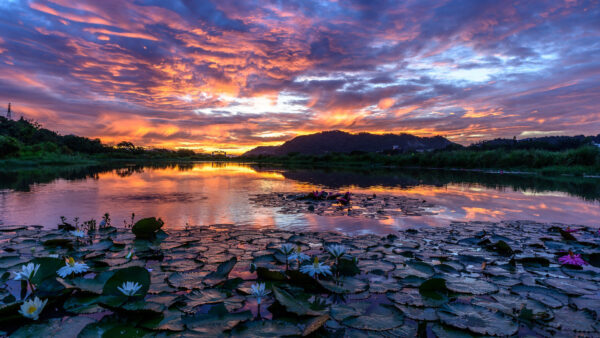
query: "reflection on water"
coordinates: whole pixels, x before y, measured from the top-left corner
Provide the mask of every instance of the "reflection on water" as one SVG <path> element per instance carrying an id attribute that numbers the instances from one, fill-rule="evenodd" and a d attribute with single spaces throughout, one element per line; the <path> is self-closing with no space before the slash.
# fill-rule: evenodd
<path id="1" fill-rule="evenodd" d="M 355 171 L 343 171 L 307 169 L 281 169 L 233 163 L 190 163 L 182 164 L 128 165 L 87 168 L 70 168 L 60 171 L 24 171 L 0 174 L 0 222 L 7 224 L 39 224 L 53 228 L 61 215 L 70 218 L 78 216 L 83 221 L 93 217 L 97 219 L 105 212 L 110 212 L 114 224 L 129 219 L 132 212 L 138 217 L 161 216 L 169 227 L 178 227 L 224 223 L 231 223 L 252 228 L 279 227 L 318 230 L 333 230 L 356 234 L 365 232 L 388 233 L 400 228 L 424 225 L 443 226 L 452 221 L 478 220 L 527 219 L 543 222 L 573 223 L 597 226 L 600 213 L 600 185 L 597 180 L 580 178 L 558 178 L 426 170 L 414 171 L 401 170 Z M 319 216 L 312 214 L 289 215 L 278 213 L 276 209 L 256 206 L 249 201 L 249 195 L 276 192 L 307 192 L 316 189 L 349 190 L 355 192 L 393 194 L 423 199 L 436 205 L 435 216 L 398 217 L 385 220 L 368 220 L 361 218 Z"/>

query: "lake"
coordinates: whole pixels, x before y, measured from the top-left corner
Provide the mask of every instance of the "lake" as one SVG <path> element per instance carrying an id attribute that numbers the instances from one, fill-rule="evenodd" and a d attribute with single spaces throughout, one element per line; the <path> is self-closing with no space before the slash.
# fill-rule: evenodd
<path id="1" fill-rule="evenodd" d="M 555 177 L 452 171 L 390 169 L 366 170 L 347 170 L 292 168 L 281 168 L 249 164 L 214 162 L 180 164 L 122 165 L 11 172 L 0 173 L 0 225 L 42 225 L 47 228 L 54 228 L 62 215 L 70 220 L 78 216 L 80 223 L 91 218 L 99 220 L 106 211 L 110 213 L 113 225 L 120 225 L 131 220 L 131 213 L 135 213 L 137 219 L 150 216 L 161 217 L 170 229 L 216 224 L 232 224 L 245 228 L 280 228 L 289 230 L 334 231 L 350 234 L 374 233 L 379 234 L 391 233 L 401 229 L 424 226 L 446 226 L 453 221 L 475 221 L 526 220 L 600 226 L 600 180 L 591 178 Z M 275 207 L 266 207 L 249 201 L 253 195 L 275 192 L 294 193 L 309 192 L 317 189 L 365 194 L 396 195 L 425 200 L 435 206 L 427 209 L 434 215 L 412 216 L 397 216 L 386 219 L 372 219 L 344 216 L 321 216 L 310 213 L 284 214 Z"/>

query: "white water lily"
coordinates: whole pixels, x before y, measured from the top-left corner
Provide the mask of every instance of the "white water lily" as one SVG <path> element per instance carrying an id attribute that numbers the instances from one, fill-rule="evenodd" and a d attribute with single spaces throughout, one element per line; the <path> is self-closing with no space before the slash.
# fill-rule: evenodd
<path id="1" fill-rule="evenodd" d="M 332 274 L 330 266 L 324 264 L 319 262 L 318 257 L 314 257 L 314 263 L 312 264 L 305 265 L 301 267 L 300 268 L 300 272 L 305 273 L 312 277 L 316 275 L 318 276 L 319 274 L 328 275 L 332 275 Z"/>
<path id="2" fill-rule="evenodd" d="M 76 237 L 81 238 L 85 237 L 86 235 L 84 231 L 80 230 L 73 230 L 75 231 L 70 231 L 70 234 Z"/>
<path id="3" fill-rule="evenodd" d="M 26 265 L 21 266 L 22 270 L 21 271 L 13 272 L 14 276 L 13 280 L 19 280 L 30 281 L 35 275 L 40 267 L 40 265 L 38 264 L 30 263 Z"/>
<path id="4" fill-rule="evenodd" d="M 257 304 L 260 305 L 261 303 L 262 298 L 267 296 L 270 292 L 269 291 L 265 289 L 265 283 L 257 283 L 259 284 L 255 284 L 251 285 L 251 294 L 257 298 Z"/>
<path id="5" fill-rule="evenodd" d="M 342 257 L 345 253 L 346 251 L 346 247 L 343 245 L 334 244 L 327 247 L 326 246 L 326 250 L 335 258 L 338 259 Z"/>
<path id="6" fill-rule="evenodd" d="M 127 296 L 133 296 L 141 289 L 142 285 L 136 282 L 127 281 L 129 282 L 125 282 L 119 287 L 117 287 L 117 289 Z"/>
<path id="7" fill-rule="evenodd" d="M 41 313 L 47 302 L 47 299 L 43 301 L 36 297 L 32 300 L 28 300 L 24 302 L 21 306 L 19 311 L 24 317 L 29 318 L 36 320 L 39 318 L 39 314 Z"/>
<path id="8" fill-rule="evenodd" d="M 284 255 L 288 256 L 293 253 L 294 249 L 294 247 L 292 244 L 286 243 L 287 244 L 282 244 L 280 250 Z"/>
<path id="9" fill-rule="evenodd" d="M 75 262 L 75 260 L 71 257 L 70 257 L 65 260 L 66 265 L 60 268 L 57 272 L 57 274 L 63 278 L 65 278 L 69 275 L 82 273 L 88 271 L 89 267 L 87 264 L 79 262 Z"/>
<path id="10" fill-rule="evenodd" d="M 297 260 L 298 262 L 302 262 L 310 259 L 310 256 L 307 255 L 303 253 L 301 248 L 299 244 L 296 249 L 292 254 L 288 256 L 288 260 Z"/>

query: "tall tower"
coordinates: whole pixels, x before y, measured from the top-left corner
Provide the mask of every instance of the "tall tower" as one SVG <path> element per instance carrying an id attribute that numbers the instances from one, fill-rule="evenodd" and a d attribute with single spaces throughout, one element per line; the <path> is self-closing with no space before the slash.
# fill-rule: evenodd
<path id="1" fill-rule="evenodd" d="M 11 118 L 11 104 L 9 101 L 8 108 L 6 118 L 10 120 Z"/>

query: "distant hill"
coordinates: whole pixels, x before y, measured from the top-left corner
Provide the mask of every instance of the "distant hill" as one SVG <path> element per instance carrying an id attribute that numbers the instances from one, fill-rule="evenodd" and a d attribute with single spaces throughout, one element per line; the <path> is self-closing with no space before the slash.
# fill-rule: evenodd
<path id="1" fill-rule="evenodd" d="M 255 148 L 242 155 L 245 156 L 281 156 L 293 153 L 297 153 L 309 155 L 322 155 L 328 153 L 375 152 L 388 152 L 423 151 L 444 149 L 458 145 L 441 136 L 429 137 L 420 137 L 408 134 L 385 134 L 381 135 L 366 133 L 353 134 L 340 131 L 327 131 L 309 135 L 299 136 L 292 139 L 279 146 L 263 146 Z"/>

